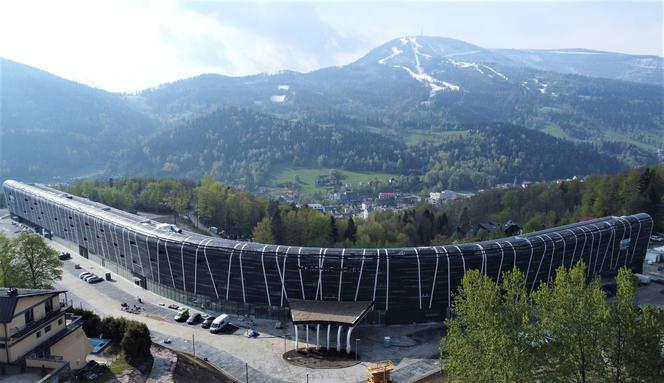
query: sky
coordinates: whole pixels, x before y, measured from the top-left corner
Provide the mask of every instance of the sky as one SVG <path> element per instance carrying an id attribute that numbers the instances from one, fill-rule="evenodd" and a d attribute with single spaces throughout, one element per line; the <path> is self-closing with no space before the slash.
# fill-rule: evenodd
<path id="1" fill-rule="evenodd" d="M 628 53 L 664 56 L 663 27 L 664 2 L 546 1 L 430 2 L 243 2 L 151 0 L 69 1 L 0 0 L 0 56 L 42 69 L 65 78 L 110 91 L 133 92 L 204 73 L 215 73 L 234 76 L 283 70 L 309 71 L 324 67 L 350 63 L 377 46 L 397 37 L 419 35 L 451 37 L 488 48 L 556 49 L 561 48 L 584 48 Z"/>

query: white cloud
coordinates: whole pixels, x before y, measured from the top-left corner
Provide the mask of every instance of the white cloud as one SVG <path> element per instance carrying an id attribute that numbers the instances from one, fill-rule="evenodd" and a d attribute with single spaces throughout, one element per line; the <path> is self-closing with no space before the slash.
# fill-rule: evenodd
<path id="1" fill-rule="evenodd" d="M 310 71 L 325 66 L 347 64 L 377 45 L 398 36 L 418 34 L 422 29 L 426 34 L 454 37 L 488 47 L 547 48 L 581 47 L 642 53 L 662 54 L 662 30 L 661 4 L 653 6 L 660 10 L 658 19 L 652 4 L 640 7 L 586 3 L 581 5 L 567 3 L 542 5 L 503 3 L 480 4 L 444 3 L 361 3 L 323 4 L 259 2 L 253 3 L 154 1 L 45 1 L 0 1 L 0 56 L 40 68 L 66 78 L 113 91 L 134 91 L 202 73 L 241 75 L 282 70 Z M 595 8 L 600 15 L 591 19 L 586 17 Z"/>

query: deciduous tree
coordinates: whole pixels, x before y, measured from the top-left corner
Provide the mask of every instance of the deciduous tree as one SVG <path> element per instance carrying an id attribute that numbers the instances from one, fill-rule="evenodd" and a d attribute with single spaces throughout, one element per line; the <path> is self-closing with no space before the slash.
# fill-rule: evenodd
<path id="1" fill-rule="evenodd" d="M 543 283 L 533 295 L 540 334 L 547 341 L 546 350 L 546 364 L 544 368 L 544 381 L 553 382 L 570 382 L 585 383 L 606 380 L 602 350 L 602 340 L 607 330 L 608 306 L 598 278 L 588 283 L 586 277 L 586 266 L 582 261 L 569 269 L 561 266 L 556 271 L 556 276 L 552 288 Z"/>
<path id="2" fill-rule="evenodd" d="M 12 242 L 12 250 L 17 258 L 19 267 L 26 271 L 30 288 L 51 288 L 54 281 L 60 279 L 62 274 L 62 264 L 58 257 L 57 252 L 46 244 L 40 235 L 25 232 L 18 235 Z"/>

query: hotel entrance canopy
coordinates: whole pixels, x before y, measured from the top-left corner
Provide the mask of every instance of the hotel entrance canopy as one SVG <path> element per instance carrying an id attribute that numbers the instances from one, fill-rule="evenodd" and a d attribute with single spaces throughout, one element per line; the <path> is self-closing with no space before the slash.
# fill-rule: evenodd
<path id="1" fill-rule="evenodd" d="M 316 326 L 316 346 L 319 347 L 319 340 L 320 326 L 327 325 L 327 349 L 329 349 L 330 341 L 330 331 L 332 326 L 337 326 L 337 351 L 341 350 L 341 334 L 343 327 L 347 327 L 346 339 L 347 337 L 346 352 L 351 353 L 350 341 L 352 331 L 373 307 L 373 301 L 326 301 L 314 300 L 316 301 L 290 299 L 289 303 L 292 321 L 294 326 L 296 339 L 296 350 L 298 342 L 298 326 L 302 325 L 306 326 L 306 336 L 308 344 L 308 329 L 310 325 Z"/>

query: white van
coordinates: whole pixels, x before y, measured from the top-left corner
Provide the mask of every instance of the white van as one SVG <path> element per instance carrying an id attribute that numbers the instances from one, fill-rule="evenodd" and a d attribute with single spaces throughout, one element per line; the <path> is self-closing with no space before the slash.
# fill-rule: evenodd
<path id="1" fill-rule="evenodd" d="M 221 331 L 225 326 L 229 324 L 229 319 L 230 319 L 229 315 L 225 314 L 221 314 L 213 321 L 209 329 L 211 333 L 217 333 Z"/>
<path id="2" fill-rule="evenodd" d="M 642 274 L 636 273 L 634 274 L 638 280 L 638 283 L 641 285 L 649 285 L 651 282 L 651 278 L 648 276 Z"/>

